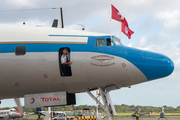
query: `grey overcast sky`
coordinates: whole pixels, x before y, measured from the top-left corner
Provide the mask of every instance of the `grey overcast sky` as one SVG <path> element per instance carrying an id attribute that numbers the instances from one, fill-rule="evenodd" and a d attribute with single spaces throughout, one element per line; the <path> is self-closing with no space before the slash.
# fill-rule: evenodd
<path id="1" fill-rule="evenodd" d="M 63 9 L 65 28 L 69 29 L 73 29 L 80 30 L 81 28 L 73 23 L 79 23 L 85 25 L 87 31 L 90 31 L 104 33 L 110 33 L 110 4 L 113 4 L 123 15 L 127 20 L 129 24 L 130 29 L 134 31 L 134 34 L 132 35 L 132 39 L 129 40 L 124 34 L 121 34 L 121 39 L 123 44 L 129 46 L 147 50 L 157 52 L 164 54 L 169 57 L 174 61 L 175 67 L 173 74 L 165 78 L 160 79 L 132 86 L 131 88 L 124 88 L 110 92 L 112 99 L 114 104 L 143 105 L 160 106 L 166 105 L 175 107 L 180 106 L 180 82 L 179 78 L 180 74 L 180 9 L 180 0 L 0 0 L 0 24 L 13 24 L 22 25 L 22 21 L 17 18 L 25 19 L 28 26 L 34 26 L 38 25 L 46 27 L 50 27 L 52 23 L 53 19 L 59 18 L 59 11 L 54 9 L 42 10 L 20 11 L 7 11 L 10 10 L 35 9 L 51 8 L 62 7 Z M 85 93 L 77 94 L 77 105 L 86 104 L 91 105 L 95 105 L 95 102 Z M 112 28 L 112 34 L 118 37 L 120 36 L 120 23 L 113 20 L 111 21 Z M 0 107 L 11 107 L 16 105 L 13 99 L 9 99 L 7 100 L 3 100 Z M 22 105 L 23 103 L 23 99 L 21 99 Z M 95 94 L 95 90 L 93 93 Z"/>

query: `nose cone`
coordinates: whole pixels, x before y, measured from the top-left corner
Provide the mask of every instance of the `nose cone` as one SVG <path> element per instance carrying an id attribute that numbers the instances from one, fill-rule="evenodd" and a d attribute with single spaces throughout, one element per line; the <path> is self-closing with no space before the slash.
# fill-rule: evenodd
<path id="1" fill-rule="evenodd" d="M 174 68 L 174 64 L 172 60 L 166 56 L 164 56 L 164 55 L 151 52 L 146 52 L 144 58 L 145 62 L 144 60 L 145 66 L 145 71 L 144 71 L 146 76 L 148 80 L 151 80 L 160 78 L 165 77 L 169 75 L 173 72 Z"/>

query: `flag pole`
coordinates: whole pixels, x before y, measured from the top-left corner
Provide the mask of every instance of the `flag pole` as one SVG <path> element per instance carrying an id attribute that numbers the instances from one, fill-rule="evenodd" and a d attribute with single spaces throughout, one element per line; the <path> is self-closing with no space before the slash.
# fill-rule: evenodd
<path id="1" fill-rule="evenodd" d="M 122 28 L 122 23 L 120 21 L 120 33 L 119 38 L 121 42 L 121 28 L 122 30 L 121 26 Z"/>
<path id="2" fill-rule="evenodd" d="M 111 0 L 109 0 L 110 10 L 110 36 L 112 41 L 112 30 L 111 17 L 112 12 L 111 9 Z"/>

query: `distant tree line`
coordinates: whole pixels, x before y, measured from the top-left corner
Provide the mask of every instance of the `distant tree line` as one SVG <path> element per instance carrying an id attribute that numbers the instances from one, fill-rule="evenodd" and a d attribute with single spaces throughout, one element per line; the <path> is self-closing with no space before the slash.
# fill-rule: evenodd
<path id="1" fill-rule="evenodd" d="M 120 105 L 115 105 L 116 112 L 119 113 L 132 113 L 132 112 L 137 110 L 137 108 L 140 108 L 142 112 L 154 112 L 158 113 L 162 111 L 162 107 L 145 106 L 136 105 L 138 106 L 132 105 L 127 105 L 124 104 Z M 51 110 L 54 111 L 65 111 L 82 110 L 84 108 L 90 108 L 92 111 L 92 109 L 96 110 L 96 106 L 85 105 L 81 105 L 77 106 L 74 105 L 70 106 L 59 106 L 51 107 Z M 180 106 L 179 106 L 175 108 L 166 106 L 162 106 L 164 107 L 164 111 L 167 113 L 180 113 Z M 23 107 L 25 113 L 26 112 L 33 112 L 37 109 L 35 108 L 27 108 Z M 99 106 L 98 108 L 99 112 L 104 112 L 104 110 Z M 3 107 L 5 108 L 0 108 L 0 110 L 2 110 L 11 109 L 8 107 Z M 47 111 L 48 111 L 48 108 L 46 107 L 42 107 L 42 110 Z M 15 108 L 15 109 L 18 107 L 12 107 L 10 108 Z"/>

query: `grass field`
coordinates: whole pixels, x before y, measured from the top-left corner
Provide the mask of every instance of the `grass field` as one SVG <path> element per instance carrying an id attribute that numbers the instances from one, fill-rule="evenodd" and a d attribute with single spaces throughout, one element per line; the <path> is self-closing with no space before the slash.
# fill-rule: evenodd
<path id="1" fill-rule="evenodd" d="M 131 114 L 133 113 L 117 113 L 117 116 L 114 117 L 120 118 L 118 117 L 123 118 L 132 118 Z M 178 118 L 179 120 L 180 116 L 180 113 L 167 113 L 164 115 L 168 118 Z M 152 113 L 154 114 L 150 114 L 150 116 L 148 115 L 144 115 L 140 117 L 142 118 L 159 118 L 160 114 L 161 113 Z"/>
<path id="2" fill-rule="evenodd" d="M 31 115 L 28 117 L 33 118 L 37 118 L 39 116 L 37 115 Z M 46 116 L 41 116 L 41 118 L 44 118 Z M 24 117 L 26 117 L 25 115 Z"/>
<path id="3" fill-rule="evenodd" d="M 167 117 L 168 116 L 180 116 L 180 113 L 165 113 Z M 117 115 L 127 116 L 131 116 L 132 113 L 117 113 Z M 160 113 L 156 113 L 154 114 L 149 114 L 152 116 L 157 116 L 158 115 L 159 117 Z"/>

